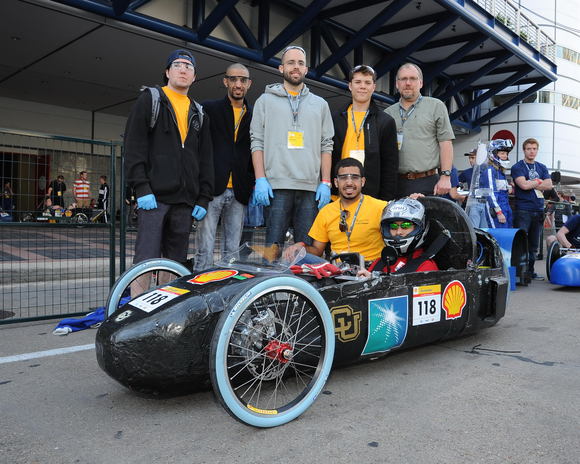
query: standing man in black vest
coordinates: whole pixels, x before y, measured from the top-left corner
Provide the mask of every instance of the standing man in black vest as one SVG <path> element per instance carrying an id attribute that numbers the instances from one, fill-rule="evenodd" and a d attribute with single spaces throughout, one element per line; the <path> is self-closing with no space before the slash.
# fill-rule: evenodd
<path id="1" fill-rule="evenodd" d="M 212 201 L 208 204 L 208 211 L 204 220 L 199 224 L 195 240 L 196 253 L 194 263 L 194 272 L 213 266 L 215 242 L 218 223 L 221 217 L 222 239 L 222 250 L 226 255 L 238 249 L 243 228 L 245 207 L 248 203 L 254 184 L 254 173 L 251 155 L 249 129 L 252 116 L 252 109 L 245 97 L 251 85 L 249 70 L 242 64 L 236 63 L 227 67 L 223 82 L 228 94 L 222 99 L 203 102 L 204 109 L 211 119 L 211 135 L 213 144 L 215 181 Z"/>
<path id="2" fill-rule="evenodd" d="M 379 199 L 389 201 L 394 199 L 396 194 L 399 162 L 399 156 L 397 144 L 397 129 L 395 121 L 392 117 L 379 109 L 372 99 L 373 94 L 376 88 L 376 74 L 372 67 L 365 65 L 357 65 L 350 71 L 349 88 L 352 95 L 352 102 L 348 104 L 338 112 L 333 114 L 333 120 L 335 135 L 332 156 L 332 173 L 340 159 L 352 157 L 357 159 L 363 164 L 366 175 L 366 182 L 363 188 L 363 193 Z M 337 189 L 333 188 L 333 193 L 337 195 Z"/>

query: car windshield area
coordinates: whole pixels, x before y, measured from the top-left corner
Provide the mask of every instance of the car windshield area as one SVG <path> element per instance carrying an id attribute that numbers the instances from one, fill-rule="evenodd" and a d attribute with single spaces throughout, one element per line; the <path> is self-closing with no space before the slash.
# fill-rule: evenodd
<path id="1" fill-rule="evenodd" d="M 250 244 L 246 242 L 236 251 L 230 254 L 223 256 L 222 259 L 216 262 L 216 266 L 231 268 L 252 272 L 274 273 L 275 274 L 289 272 L 290 267 L 303 259 L 306 254 L 306 250 L 302 248 L 292 261 L 285 261 L 282 254 L 282 249 L 276 244 L 269 246 L 254 244 Z"/>

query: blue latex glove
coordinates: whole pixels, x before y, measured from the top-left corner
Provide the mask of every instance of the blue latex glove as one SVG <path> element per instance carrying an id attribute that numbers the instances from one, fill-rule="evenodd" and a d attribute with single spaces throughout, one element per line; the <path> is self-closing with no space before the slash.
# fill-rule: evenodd
<path id="1" fill-rule="evenodd" d="M 205 216 L 207 212 L 208 211 L 204 208 L 198 205 L 196 205 L 193 210 L 192 213 L 192 217 L 198 221 L 202 220 Z"/>
<path id="2" fill-rule="evenodd" d="M 318 203 L 318 208 L 320 209 L 322 208 L 330 202 L 330 197 L 331 191 L 329 186 L 321 182 L 317 189 L 315 199 Z"/>
<path id="3" fill-rule="evenodd" d="M 256 205 L 266 206 L 270 206 L 270 198 L 274 198 L 273 192 L 271 186 L 268 181 L 264 176 L 260 178 L 256 179 L 254 194 L 254 200 Z"/>
<path id="4" fill-rule="evenodd" d="M 148 194 L 137 198 L 137 202 L 138 208 L 145 210 L 149 210 L 156 209 L 157 207 L 156 199 L 154 195 L 152 194 Z"/>

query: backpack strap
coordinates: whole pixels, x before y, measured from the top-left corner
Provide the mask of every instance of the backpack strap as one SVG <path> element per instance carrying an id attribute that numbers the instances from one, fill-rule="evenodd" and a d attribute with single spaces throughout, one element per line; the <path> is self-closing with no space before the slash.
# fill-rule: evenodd
<path id="1" fill-rule="evenodd" d="M 160 91 L 158 87 L 154 87 L 142 86 L 140 90 L 142 91 L 149 90 L 152 99 L 151 106 L 151 110 L 149 127 L 151 131 L 155 127 L 158 117 L 160 109 Z"/>

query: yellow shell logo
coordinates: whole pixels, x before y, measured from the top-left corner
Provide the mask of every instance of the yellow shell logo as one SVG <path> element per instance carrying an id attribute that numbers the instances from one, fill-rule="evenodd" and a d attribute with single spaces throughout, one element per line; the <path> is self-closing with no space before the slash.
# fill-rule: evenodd
<path id="1" fill-rule="evenodd" d="M 188 282 L 196 284 L 205 284 L 211 282 L 221 281 L 231 277 L 238 274 L 238 271 L 232 270 L 216 270 L 218 271 L 213 271 L 205 273 L 200 274 L 196 276 L 192 279 L 188 280 Z"/>
<path id="2" fill-rule="evenodd" d="M 455 319 L 461 317 L 463 308 L 465 307 L 466 301 L 466 293 L 464 285 L 459 281 L 456 280 L 449 283 L 446 287 L 443 294 L 443 302 L 442 306 L 446 313 L 446 320 Z"/>

